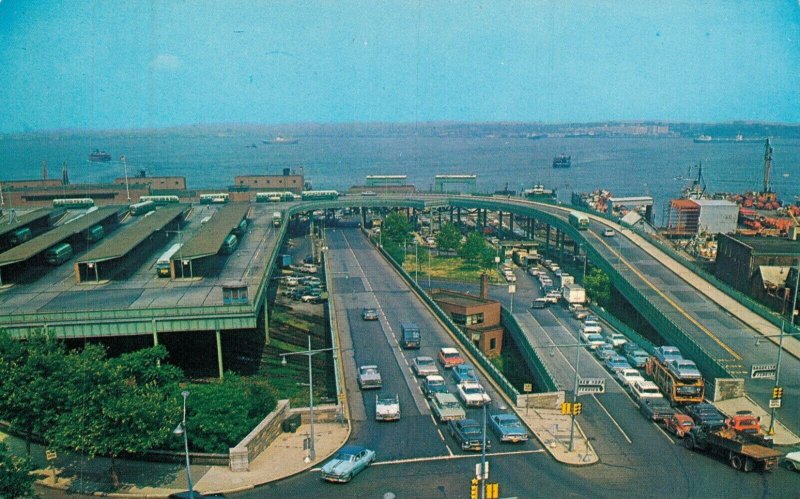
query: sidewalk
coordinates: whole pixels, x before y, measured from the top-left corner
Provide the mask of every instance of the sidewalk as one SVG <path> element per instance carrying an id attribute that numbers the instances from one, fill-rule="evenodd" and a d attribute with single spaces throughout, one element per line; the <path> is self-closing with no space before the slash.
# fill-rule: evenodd
<path id="1" fill-rule="evenodd" d="M 514 408 L 517 414 L 533 432 L 544 448 L 550 453 L 552 457 L 561 463 L 569 465 L 578 466 L 591 465 L 600 461 L 589 440 L 576 421 L 573 445 L 573 451 L 569 452 L 571 417 L 561 414 L 560 410 L 544 409 L 524 409 Z"/>
<path id="2" fill-rule="evenodd" d="M 165 498 L 174 493 L 188 490 L 185 466 L 180 464 L 117 460 L 118 471 L 122 486 L 113 489 L 110 476 L 110 458 L 99 458 L 86 462 L 75 456 L 60 456 L 56 461 L 57 484 L 53 479 L 52 470 L 45 467 L 43 446 L 34 445 L 32 451 L 38 473 L 44 477 L 36 483 L 45 487 L 60 489 L 72 493 L 110 497 Z M 315 462 L 303 462 L 307 452 L 304 448 L 304 441 L 308 435 L 309 425 L 301 425 L 295 433 L 281 433 L 251 464 L 249 472 L 231 472 L 227 466 L 212 466 L 192 465 L 191 470 L 195 491 L 205 494 L 234 492 L 251 489 L 257 486 L 282 479 L 319 466 L 346 442 L 350 435 L 350 427 L 337 423 L 315 423 L 315 445 L 317 458 Z M 24 442 L 14 437 L 0 434 L 19 454 L 24 454 Z"/>

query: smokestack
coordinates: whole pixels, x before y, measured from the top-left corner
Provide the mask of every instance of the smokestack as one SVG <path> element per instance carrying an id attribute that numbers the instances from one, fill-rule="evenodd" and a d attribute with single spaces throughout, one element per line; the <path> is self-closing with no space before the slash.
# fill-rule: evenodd
<path id="1" fill-rule="evenodd" d="M 481 298 L 485 299 L 489 299 L 489 285 L 488 274 L 484 272 L 481 275 L 481 287 L 480 294 Z"/>
<path id="2" fill-rule="evenodd" d="M 43 161 L 42 172 L 42 176 L 43 180 L 47 180 L 48 178 L 47 168 L 47 164 L 46 160 Z"/>
<path id="3" fill-rule="evenodd" d="M 69 185 L 69 181 L 68 174 L 67 165 L 66 161 L 64 161 L 62 167 L 62 184 L 65 185 Z"/>

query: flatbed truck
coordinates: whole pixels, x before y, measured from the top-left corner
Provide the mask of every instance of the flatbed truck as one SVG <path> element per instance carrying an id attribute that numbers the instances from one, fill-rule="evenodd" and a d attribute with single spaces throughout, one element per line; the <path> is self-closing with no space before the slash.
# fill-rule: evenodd
<path id="1" fill-rule="evenodd" d="M 783 453 L 770 447 L 771 442 L 760 435 L 752 435 L 738 432 L 731 428 L 721 427 L 715 428 L 705 425 L 692 428 L 683 441 L 686 448 L 690 450 L 694 449 L 713 453 L 725 457 L 733 469 L 749 472 L 757 469 L 765 471 L 770 471 L 776 467 Z"/>

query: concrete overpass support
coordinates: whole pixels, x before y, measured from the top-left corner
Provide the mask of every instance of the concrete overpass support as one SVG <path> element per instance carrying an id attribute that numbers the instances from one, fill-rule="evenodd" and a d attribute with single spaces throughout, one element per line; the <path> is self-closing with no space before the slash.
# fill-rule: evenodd
<path id="1" fill-rule="evenodd" d="M 514 214 L 511 212 L 510 211 L 508 215 L 509 221 L 509 229 L 513 234 L 514 224 Z"/>
<path id="2" fill-rule="evenodd" d="M 219 328 L 215 332 L 216 337 L 217 359 L 219 376 L 220 380 L 224 378 L 223 365 L 222 353 L 221 344 L 221 332 Z"/>

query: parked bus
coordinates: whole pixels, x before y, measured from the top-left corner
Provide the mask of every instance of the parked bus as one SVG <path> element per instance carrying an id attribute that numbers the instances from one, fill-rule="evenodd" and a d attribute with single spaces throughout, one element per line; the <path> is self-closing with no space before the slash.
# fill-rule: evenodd
<path id="1" fill-rule="evenodd" d="M 173 256 L 179 251 L 182 246 L 183 245 L 179 243 L 174 244 L 166 251 L 160 256 L 156 263 L 156 270 L 159 277 L 169 277 L 171 273 L 170 263 Z"/>
<path id="2" fill-rule="evenodd" d="M 74 208 L 88 208 L 94 206 L 94 201 L 90 198 L 64 198 L 60 199 L 53 199 L 53 207 Z"/>
<path id="3" fill-rule="evenodd" d="M 233 229 L 233 233 L 239 237 L 240 237 L 245 234 L 248 227 L 248 222 L 246 218 L 241 220 L 237 227 Z"/>
<path id="4" fill-rule="evenodd" d="M 152 201 L 143 201 L 135 204 L 131 204 L 129 208 L 131 215 L 138 216 L 149 212 L 155 210 L 156 204 Z"/>
<path id="5" fill-rule="evenodd" d="M 174 204 L 179 203 L 180 201 L 179 197 L 175 195 L 152 195 L 150 196 L 142 196 L 139 198 L 139 202 L 151 201 L 157 205 Z"/>
<path id="6" fill-rule="evenodd" d="M 48 249 L 44 254 L 45 261 L 49 264 L 55 266 L 60 265 L 70 259 L 74 253 L 71 245 L 67 243 L 60 243 Z"/>
<path id="7" fill-rule="evenodd" d="M 256 202 L 282 202 L 293 201 L 295 198 L 295 194 L 287 191 L 282 192 L 260 192 L 256 193 Z"/>
<path id="8" fill-rule="evenodd" d="M 86 240 L 88 243 L 92 243 L 96 242 L 100 240 L 104 237 L 105 233 L 103 225 L 96 225 L 87 230 L 86 236 Z"/>
<path id="9" fill-rule="evenodd" d="M 575 227 L 579 230 L 587 230 L 590 224 L 588 216 L 579 212 L 573 211 L 569 213 L 569 223 Z"/>
<path id="10" fill-rule="evenodd" d="M 32 237 L 32 232 L 28 227 L 24 227 L 18 229 L 10 234 L 9 241 L 12 246 L 16 246 L 30 240 Z"/>
<path id="11" fill-rule="evenodd" d="M 332 190 L 317 190 L 315 191 L 302 191 L 301 198 L 302 196 L 302 200 L 336 200 L 340 195 L 338 191 Z"/>
<path id="12" fill-rule="evenodd" d="M 220 250 L 219 249 L 219 254 L 228 255 L 232 254 L 238 246 L 239 241 L 238 237 L 234 234 L 229 234 L 224 241 Z"/>
<path id="13" fill-rule="evenodd" d="M 199 199 L 201 204 L 223 204 L 229 202 L 229 193 L 213 193 L 211 194 L 201 194 Z"/>

